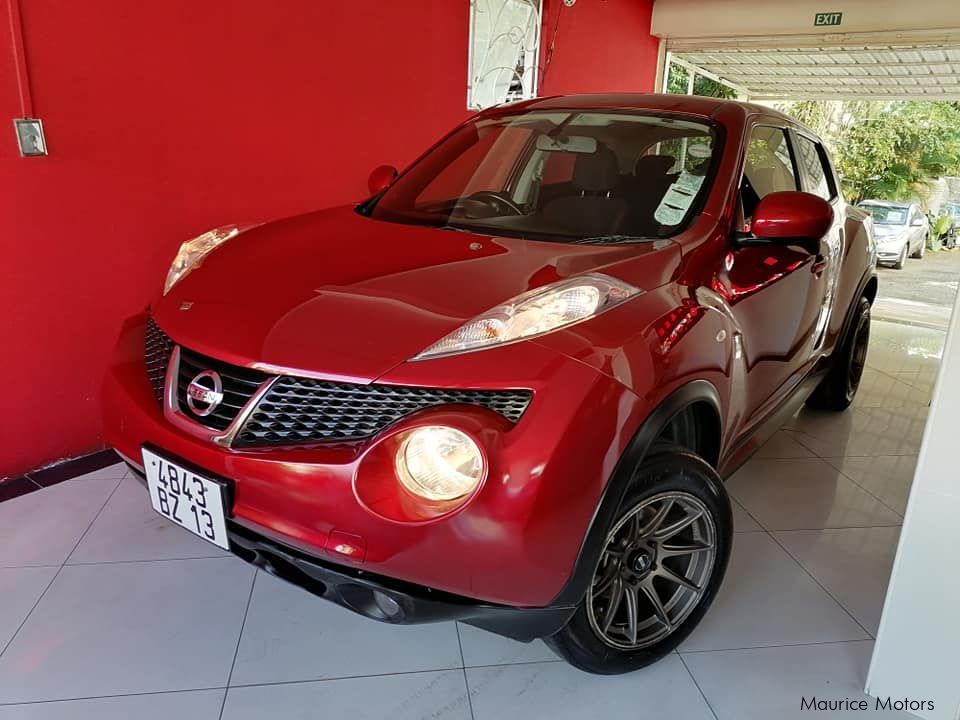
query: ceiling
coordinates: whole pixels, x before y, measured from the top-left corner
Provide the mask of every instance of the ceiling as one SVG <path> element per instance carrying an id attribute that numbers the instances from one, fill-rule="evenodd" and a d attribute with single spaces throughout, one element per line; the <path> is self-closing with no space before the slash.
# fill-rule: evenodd
<path id="1" fill-rule="evenodd" d="M 668 59 L 694 67 L 705 75 L 728 82 L 746 96 L 759 100 L 798 99 L 939 99 L 960 100 L 960 3 L 955 0 L 833 0 L 826 14 L 820 0 L 655 0 L 651 32 L 662 39 L 661 70 Z M 836 21 L 824 27 L 819 19 L 828 14 Z"/>
<path id="2" fill-rule="evenodd" d="M 734 85 L 752 99 L 764 100 L 787 99 L 960 99 L 960 45 L 887 45 L 757 48 L 703 48 L 693 51 L 673 51 L 672 55 Z"/>

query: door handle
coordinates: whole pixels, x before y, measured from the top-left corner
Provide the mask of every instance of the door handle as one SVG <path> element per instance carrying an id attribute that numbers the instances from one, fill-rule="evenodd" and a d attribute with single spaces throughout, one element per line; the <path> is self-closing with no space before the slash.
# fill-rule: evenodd
<path id="1" fill-rule="evenodd" d="M 823 254 L 818 254 L 815 259 L 811 267 L 811 270 L 813 274 L 819 277 L 823 273 L 827 266 L 828 262 L 827 258 Z"/>

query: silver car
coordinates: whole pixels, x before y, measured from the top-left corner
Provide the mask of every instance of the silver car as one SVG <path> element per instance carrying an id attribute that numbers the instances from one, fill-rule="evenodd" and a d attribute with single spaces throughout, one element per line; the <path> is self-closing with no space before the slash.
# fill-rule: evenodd
<path id="1" fill-rule="evenodd" d="M 914 258 L 923 258 L 929 234 L 929 222 L 918 203 L 901 203 L 867 199 L 859 204 L 860 208 L 870 213 L 872 217 L 878 253 L 878 263 L 885 265 L 890 265 L 897 269 L 902 269 L 908 256 Z"/>

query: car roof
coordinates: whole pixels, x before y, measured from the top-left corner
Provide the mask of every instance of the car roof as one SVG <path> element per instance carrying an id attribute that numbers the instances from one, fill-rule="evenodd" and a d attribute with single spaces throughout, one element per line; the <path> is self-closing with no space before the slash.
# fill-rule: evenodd
<path id="1" fill-rule="evenodd" d="M 873 205 L 897 208 L 908 208 L 918 203 L 889 201 L 881 200 L 864 200 L 859 203 L 859 205 Z"/>
<path id="2" fill-rule="evenodd" d="M 569 109 L 628 109 L 679 112 L 710 117 L 714 115 L 722 108 L 738 108 L 744 116 L 759 114 L 777 117 L 798 125 L 796 120 L 772 108 L 742 101 L 687 95 L 647 93 L 612 93 L 610 94 L 578 94 L 551 96 L 497 106 L 487 111 L 494 114 L 499 111 Z"/>

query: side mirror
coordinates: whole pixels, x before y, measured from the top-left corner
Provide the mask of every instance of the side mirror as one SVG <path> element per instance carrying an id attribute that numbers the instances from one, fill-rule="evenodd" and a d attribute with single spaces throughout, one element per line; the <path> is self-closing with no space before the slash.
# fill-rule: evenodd
<path id="1" fill-rule="evenodd" d="M 388 165 L 380 165 L 373 170 L 369 176 L 368 181 L 368 188 L 371 194 L 375 195 L 386 189 L 398 175 L 398 171 L 394 166 Z"/>
<path id="2" fill-rule="evenodd" d="M 833 208 L 823 199 L 810 193 L 795 191 L 782 191 L 769 194 L 762 199 L 755 210 L 752 222 L 750 236 L 738 238 L 742 244 L 760 244 L 764 243 L 787 244 L 795 244 L 814 249 L 819 246 L 819 240 L 829 231 L 834 219 Z"/>
<path id="3" fill-rule="evenodd" d="M 910 226 L 919 227 L 924 225 L 924 219 L 921 217 L 917 217 L 919 218 L 915 218 L 912 222 Z"/>

